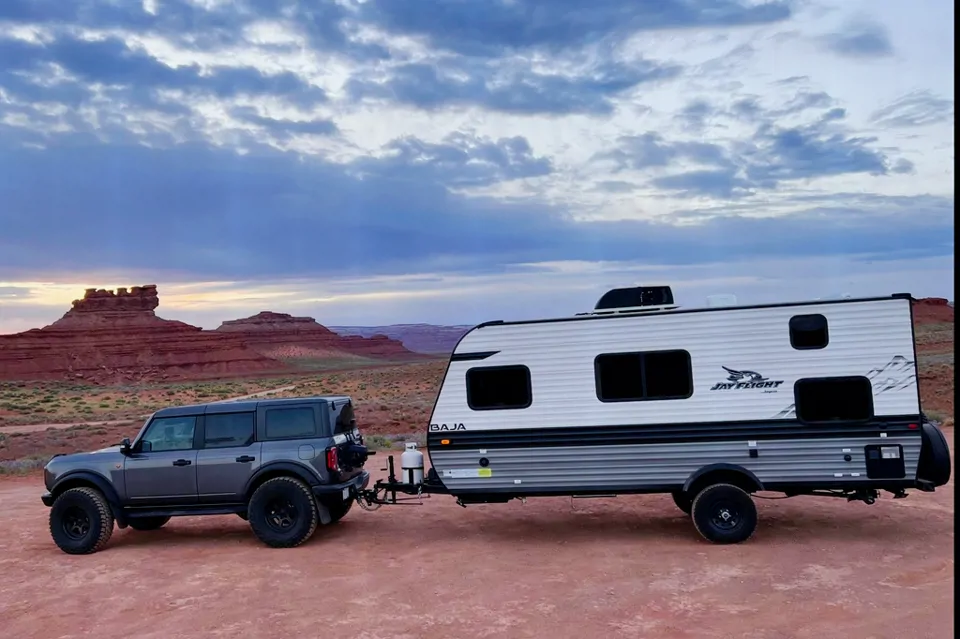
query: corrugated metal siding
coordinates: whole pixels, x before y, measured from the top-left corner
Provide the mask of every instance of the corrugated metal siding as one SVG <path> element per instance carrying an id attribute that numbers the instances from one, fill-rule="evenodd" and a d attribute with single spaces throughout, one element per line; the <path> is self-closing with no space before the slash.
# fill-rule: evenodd
<path id="1" fill-rule="evenodd" d="M 431 423 L 463 423 L 468 430 L 658 423 L 679 423 L 778 418 L 791 415 L 794 381 L 804 377 L 867 375 L 873 378 L 876 415 L 901 415 L 918 413 L 913 341 L 908 300 L 894 299 L 797 307 L 724 310 L 549 323 L 491 325 L 472 331 L 461 341 L 456 352 L 500 351 L 483 361 L 451 362 Z M 689 399 L 604 404 L 597 399 L 594 382 L 594 358 L 602 352 L 683 349 L 691 354 L 695 391 Z M 531 368 L 533 405 L 523 410 L 471 411 L 466 404 L 465 373 L 472 366 L 523 364 Z M 788 324 L 792 315 L 818 313 L 828 318 L 830 341 L 825 349 L 798 351 L 790 346 Z M 710 391 L 716 383 L 727 381 L 725 367 L 756 372 L 771 380 L 784 380 L 777 389 Z"/>
<path id="2" fill-rule="evenodd" d="M 759 457 L 749 458 L 747 442 L 714 442 L 612 446 L 495 449 L 483 451 L 430 449 L 430 459 L 450 491 L 485 489 L 507 489 L 521 493 L 525 490 L 577 490 L 632 486 L 639 489 L 649 486 L 681 485 L 698 469 L 713 463 L 734 463 L 751 471 L 763 482 L 817 482 L 860 481 L 867 479 L 864 449 L 867 444 L 902 445 L 907 479 L 916 477 L 921 441 L 919 436 L 907 437 L 758 441 Z M 489 460 L 490 477 L 446 477 L 443 470 L 461 469 L 467 472 L 477 471 L 481 456 Z M 851 454 L 851 462 L 843 461 L 844 454 Z"/>

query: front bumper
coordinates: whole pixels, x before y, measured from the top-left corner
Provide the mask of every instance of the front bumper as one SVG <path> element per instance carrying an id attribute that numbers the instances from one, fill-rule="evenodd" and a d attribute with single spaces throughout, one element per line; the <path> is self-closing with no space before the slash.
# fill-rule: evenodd
<path id="1" fill-rule="evenodd" d="M 328 498 L 338 494 L 344 501 L 355 498 L 363 490 L 369 485 L 370 479 L 370 473 L 364 469 L 357 475 L 345 482 L 334 484 L 326 484 L 314 486 L 313 491 L 316 496 Z"/>
<path id="2" fill-rule="evenodd" d="M 54 500 L 52 493 L 46 492 L 41 495 L 41 500 L 44 505 L 48 507 L 52 507 Z"/>

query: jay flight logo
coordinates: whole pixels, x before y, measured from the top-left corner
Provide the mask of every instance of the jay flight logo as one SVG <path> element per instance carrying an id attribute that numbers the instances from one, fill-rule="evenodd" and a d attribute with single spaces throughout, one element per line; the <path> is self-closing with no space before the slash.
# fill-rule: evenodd
<path id="1" fill-rule="evenodd" d="M 771 389 L 775 389 L 783 383 L 783 380 L 772 380 L 754 371 L 746 370 L 737 370 L 722 366 L 727 373 L 727 381 L 717 383 L 709 390 L 713 391 L 722 390 Z"/>

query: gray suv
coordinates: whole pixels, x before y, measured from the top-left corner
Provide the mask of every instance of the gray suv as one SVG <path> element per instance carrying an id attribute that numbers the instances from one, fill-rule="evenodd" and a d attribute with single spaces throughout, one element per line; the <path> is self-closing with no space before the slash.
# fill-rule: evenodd
<path id="1" fill-rule="evenodd" d="M 114 527 L 152 530 L 163 526 L 172 516 L 235 514 L 248 521 L 255 535 L 270 547 L 295 547 L 310 538 L 319 524 L 331 524 L 345 516 L 360 492 L 369 484 L 369 473 L 362 468 L 370 454 L 357 427 L 351 400 L 347 395 L 215 403 L 160 409 L 149 418 L 132 443 L 126 438 L 120 445 L 92 452 L 54 456 L 45 467 L 43 504 L 51 508 L 49 522 L 53 541 L 67 554 L 85 554 L 97 551 L 108 542 Z"/>

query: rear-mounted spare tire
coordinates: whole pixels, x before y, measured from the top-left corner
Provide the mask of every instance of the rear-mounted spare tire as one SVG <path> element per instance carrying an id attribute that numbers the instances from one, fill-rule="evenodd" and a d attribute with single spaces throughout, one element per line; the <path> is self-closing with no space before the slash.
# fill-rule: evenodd
<path id="1" fill-rule="evenodd" d="M 921 437 L 922 445 L 918 465 L 917 478 L 931 483 L 935 486 L 942 486 L 949 481 L 951 474 L 951 463 L 949 446 L 943 433 L 932 423 L 924 422 L 921 427 Z"/>

